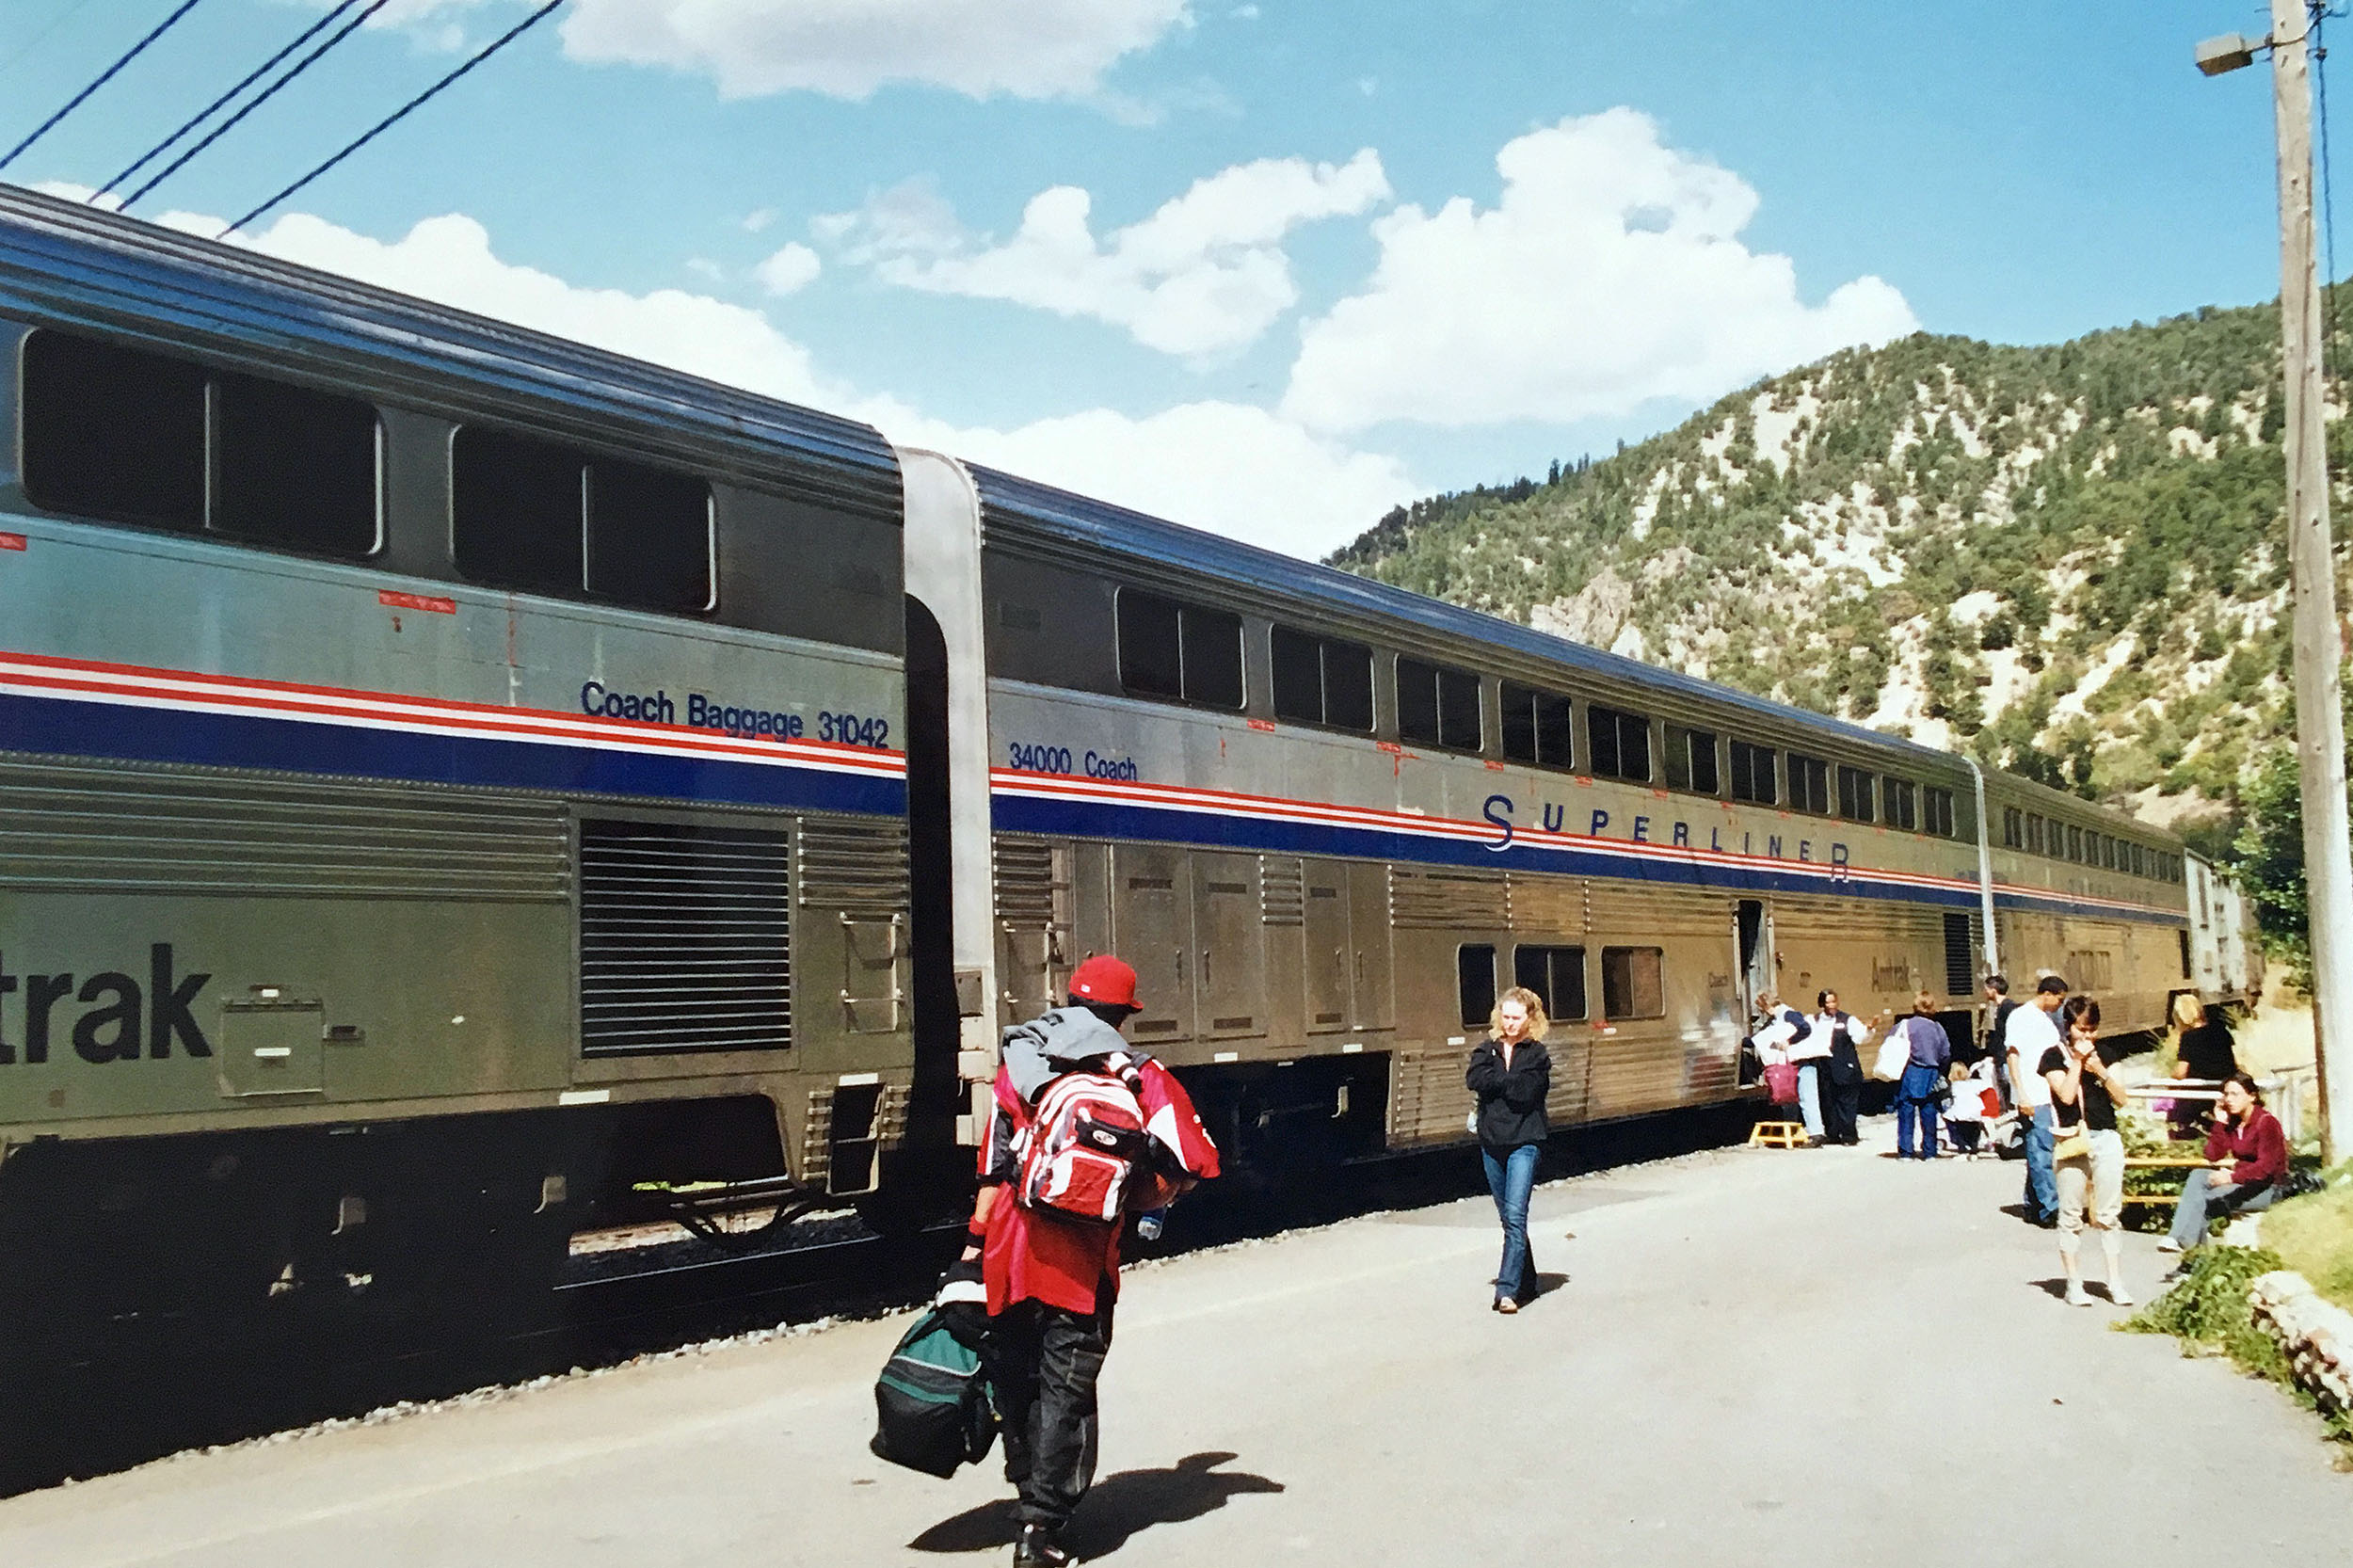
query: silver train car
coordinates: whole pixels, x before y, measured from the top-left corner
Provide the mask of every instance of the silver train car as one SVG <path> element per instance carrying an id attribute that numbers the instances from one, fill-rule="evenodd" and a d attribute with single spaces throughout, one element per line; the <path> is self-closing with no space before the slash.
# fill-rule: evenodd
<path id="1" fill-rule="evenodd" d="M 888 1225 L 955 1201 L 999 1026 L 1046 1004 L 1087 952 L 1117 951 L 1143 977 L 1135 1037 L 1183 1073 L 1245 1173 L 1344 1162 L 1464 1138 L 1463 1062 L 1500 986 L 1530 984 L 1556 1018 L 1555 1119 L 1563 1126 L 1735 1100 L 1747 999 L 1833 987 L 1858 1015 L 1900 1008 L 1927 987 L 1964 1024 L 1983 968 L 2054 968 L 2115 1000 L 2113 1026 L 2153 1029 L 2176 989 L 2240 990 L 2249 960 L 2228 887 L 2162 831 L 1939 752 L 926 452 L 897 451 L 866 427 L 61 201 L 0 195 L 0 1301 L 35 1326 L 201 1310 L 375 1329 L 543 1297 L 576 1231 L 654 1216 L 850 1200 Z"/>

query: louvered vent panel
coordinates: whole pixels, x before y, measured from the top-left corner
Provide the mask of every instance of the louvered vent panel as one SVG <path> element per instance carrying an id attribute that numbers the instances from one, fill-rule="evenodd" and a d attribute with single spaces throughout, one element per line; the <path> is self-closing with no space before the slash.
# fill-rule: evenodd
<path id="1" fill-rule="evenodd" d="M 1658 884 L 1594 880 L 1588 885 L 1588 931 L 1609 937 L 1670 935 L 1715 935 L 1730 933 L 1734 902 L 1730 894 Z"/>
<path id="2" fill-rule="evenodd" d="M 1297 927 L 1305 924 L 1305 884 L 1301 861 L 1288 856 L 1260 856 L 1261 918 L 1264 925 L 1272 927 Z"/>
<path id="3" fill-rule="evenodd" d="M 697 825 L 588 819 L 581 822 L 582 1043 L 584 1054 L 783 1048 L 791 1043 L 790 842 L 785 833 Z"/>
<path id="4" fill-rule="evenodd" d="M 1776 934 L 1783 938 L 1863 936 L 1942 943 L 1944 911 L 1931 906 L 1892 901 L 1786 895 L 1772 901 Z"/>
<path id="5" fill-rule="evenodd" d="M 1509 875 L 1510 924 L 1515 932 L 1543 935 L 1574 936 L 1583 933 L 1585 919 L 1584 883 L 1580 878 L 1515 872 Z"/>
<path id="6" fill-rule="evenodd" d="M 812 817 L 801 821 L 797 845 L 799 864 L 798 896 L 802 906 L 842 910 L 855 918 L 884 920 L 906 912 L 908 901 L 907 851 L 904 824 L 890 819 L 849 819 Z"/>
<path id="7" fill-rule="evenodd" d="M 999 837 L 993 846 L 994 896 L 1000 920 L 1027 929 L 1050 927 L 1055 921 L 1055 881 L 1052 846 L 1048 840 Z"/>
<path id="8" fill-rule="evenodd" d="M 122 764 L 98 769 L 58 764 L 0 766 L 0 887 L 200 893 L 535 902 L 559 902 L 569 892 L 569 844 L 565 816 L 555 805 L 458 791 L 256 778 Z"/>
<path id="9" fill-rule="evenodd" d="M 1507 887 L 1502 876 L 1442 872 L 1422 872 L 1392 867 L 1390 882 L 1392 925 L 1400 929 L 1494 929 L 1505 926 L 1508 917 Z"/>

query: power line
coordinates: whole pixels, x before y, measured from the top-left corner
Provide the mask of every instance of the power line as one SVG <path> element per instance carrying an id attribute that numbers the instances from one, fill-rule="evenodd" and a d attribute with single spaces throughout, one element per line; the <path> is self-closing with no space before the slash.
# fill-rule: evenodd
<path id="1" fill-rule="evenodd" d="M 551 0 L 467 60 L 319 165 L 249 212 L 227 226 L 218 237 L 224 238 L 274 208 L 326 173 L 512 41 L 561 6 L 564 0 Z"/>
<path id="2" fill-rule="evenodd" d="M 339 0 L 331 8 L 267 59 L 99 188 L 88 200 L 94 203 L 164 153 L 184 136 L 333 22 L 360 0 Z"/>
<path id="3" fill-rule="evenodd" d="M 185 152 L 122 200 L 121 208 L 127 210 L 204 151 L 343 41 L 389 1 L 374 0 L 362 10 Z"/>
<path id="4" fill-rule="evenodd" d="M 144 37 L 0 159 L 0 170 L 4 170 L 19 156 L 103 87 L 196 7 L 201 0 L 182 0 L 181 4 Z"/>

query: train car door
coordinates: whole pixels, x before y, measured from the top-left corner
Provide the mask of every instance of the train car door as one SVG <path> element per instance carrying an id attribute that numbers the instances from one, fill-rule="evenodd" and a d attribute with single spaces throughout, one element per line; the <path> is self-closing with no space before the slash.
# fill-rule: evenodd
<path id="1" fill-rule="evenodd" d="M 1769 910 L 1760 900 L 1739 900 L 1736 907 L 1737 968 L 1742 1028 L 1753 1016 L 1755 998 L 1773 986 L 1772 946 Z"/>
<path id="2" fill-rule="evenodd" d="M 1196 853 L 1192 859 L 1192 903 L 1196 968 L 1197 1032 L 1204 1038 L 1231 1039 L 1264 1035 L 1268 1031 L 1267 970 L 1259 892 L 1260 866 L 1256 855 Z"/>
<path id="3" fill-rule="evenodd" d="M 1352 1028 L 1352 975 L 1353 971 L 1350 912 L 1351 888 L 1347 867 L 1333 861 L 1304 861 L 1304 894 L 1305 1025 L 1308 1034 L 1342 1032 Z"/>
<path id="4" fill-rule="evenodd" d="M 1389 900 L 1388 869 L 1385 865 L 1356 863 L 1348 867 L 1353 1029 L 1360 1031 L 1382 1031 L 1395 1028 L 1395 1011 Z"/>
<path id="5" fill-rule="evenodd" d="M 1194 1038 L 1196 1032 L 1193 980 L 1194 946 L 1192 866 L 1185 851 L 1161 846 L 1123 843 L 1112 846 L 1112 951 L 1137 971 L 1140 1012 L 1128 1027 L 1130 1036 L 1143 1045 Z"/>

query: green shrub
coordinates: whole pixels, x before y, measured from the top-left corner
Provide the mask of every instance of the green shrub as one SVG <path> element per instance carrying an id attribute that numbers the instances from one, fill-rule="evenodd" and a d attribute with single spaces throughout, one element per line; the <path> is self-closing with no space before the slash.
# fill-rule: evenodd
<path id="1" fill-rule="evenodd" d="M 2185 1354 L 2221 1352 L 2249 1371 L 2295 1386 L 2284 1358 L 2271 1338 L 2254 1324 L 2248 1296 L 2253 1279 L 2285 1266 L 2277 1255 L 2266 1250 L 2208 1244 L 2190 1254 L 2184 1276 L 2171 1288 L 2118 1326 L 2126 1332 L 2169 1334 L 2185 1341 Z"/>

